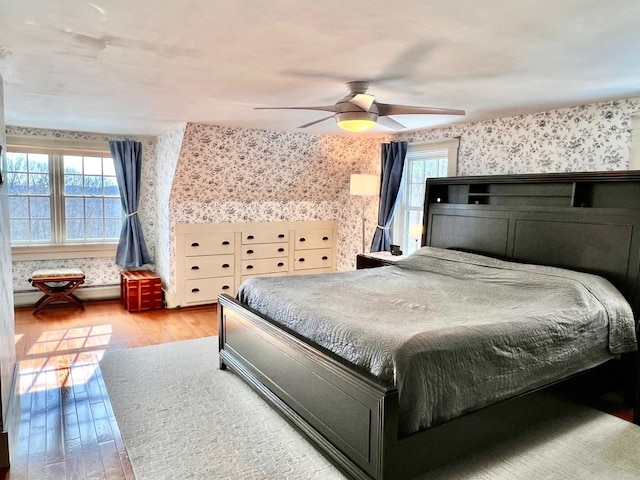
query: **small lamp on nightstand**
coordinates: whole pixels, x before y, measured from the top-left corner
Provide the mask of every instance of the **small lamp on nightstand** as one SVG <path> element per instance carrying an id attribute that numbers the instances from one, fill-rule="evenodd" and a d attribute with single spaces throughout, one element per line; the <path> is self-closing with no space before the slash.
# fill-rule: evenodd
<path id="1" fill-rule="evenodd" d="M 378 176 L 369 174 L 352 174 L 350 177 L 350 194 L 358 196 L 373 196 L 378 194 Z M 362 253 L 365 253 L 365 204 L 364 199 L 361 200 L 362 210 Z"/>
<path id="2" fill-rule="evenodd" d="M 415 241 L 415 247 L 414 251 L 416 251 L 419 247 L 418 241 L 422 238 L 423 228 L 424 227 L 420 224 L 413 224 L 409 226 L 409 239 L 414 239 Z"/>

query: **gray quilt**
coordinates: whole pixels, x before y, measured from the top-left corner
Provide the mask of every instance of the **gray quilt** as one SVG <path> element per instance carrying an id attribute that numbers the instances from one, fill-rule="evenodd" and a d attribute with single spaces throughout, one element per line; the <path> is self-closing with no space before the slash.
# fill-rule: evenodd
<path id="1" fill-rule="evenodd" d="M 621 294 L 606 280 L 597 276 L 550 267 L 511 263 L 467 253 L 425 247 L 393 266 L 320 275 L 256 278 L 243 282 L 238 293 L 238 299 L 274 321 L 298 333 L 387 382 L 398 385 L 402 433 L 411 433 L 501 400 L 550 383 L 599 364 L 617 354 L 636 350 L 635 327 L 631 308 Z"/>

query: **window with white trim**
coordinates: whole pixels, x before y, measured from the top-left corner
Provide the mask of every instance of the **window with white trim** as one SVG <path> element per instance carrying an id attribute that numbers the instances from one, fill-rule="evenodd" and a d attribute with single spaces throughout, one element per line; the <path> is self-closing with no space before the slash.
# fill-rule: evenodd
<path id="1" fill-rule="evenodd" d="M 456 176 L 457 157 L 459 142 L 458 138 L 450 139 L 409 145 L 402 176 L 401 185 L 391 230 L 392 243 L 400 246 L 404 254 L 411 253 L 420 247 L 422 232 L 424 203 L 426 182 L 427 178 Z"/>
<path id="2" fill-rule="evenodd" d="M 6 185 L 10 208 L 10 225 L 12 245 L 16 246 L 114 243 L 118 241 L 124 217 L 112 158 L 108 151 L 87 151 L 48 147 L 17 145 L 8 145 L 6 156 Z"/>

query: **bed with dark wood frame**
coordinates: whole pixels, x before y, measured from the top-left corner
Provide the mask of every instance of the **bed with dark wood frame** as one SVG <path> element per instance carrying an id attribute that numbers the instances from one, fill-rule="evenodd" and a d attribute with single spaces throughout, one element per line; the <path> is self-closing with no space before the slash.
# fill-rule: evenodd
<path id="1" fill-rule="evenodd" d="M 525 408 L 540 408 L 527 403 L 530 394 L 490 406 L 405 437 L 398 435 L 398 389 L 356 369 L 327 352 L 312 346 L 227 295 L 221 295 L 218 303 L 220 369 L 229 368 L 241 377 L 349 477 L 360 479 L 387 479 L 408 478 L 519 431 L 527 420 Z M 555 266 L 598 274 L 610 280 L 628 300 L 637 316 L 640 298 L 640 172 L 610 172 L 474 177 L 457 177 L 429 180 L 426 185 L 423 245 L 464 250 L 513 261 Z M 640 421 L 637 390 L 636 353 L 618 364 L 632 366 L 629 371 L 636 424 Z M 332 292 L 326 292 L 328 302 Z"/>

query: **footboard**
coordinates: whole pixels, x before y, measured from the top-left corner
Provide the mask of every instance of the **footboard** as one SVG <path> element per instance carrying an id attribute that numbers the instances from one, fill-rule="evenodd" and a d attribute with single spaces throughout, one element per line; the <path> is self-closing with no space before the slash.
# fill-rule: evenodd
<path id="1" fill-rule="evenodd" d="M 218 305 L 219 327 L 219 349 L 221 368 L 229 367 L 243 378 L 340 468 L 352 478 L 383 478 L 382 469 L 385 436 L 397 437 L 397 390 L 358 373 L 280 329 L 245 308 L 231 297 L 221 294 Z"/>

